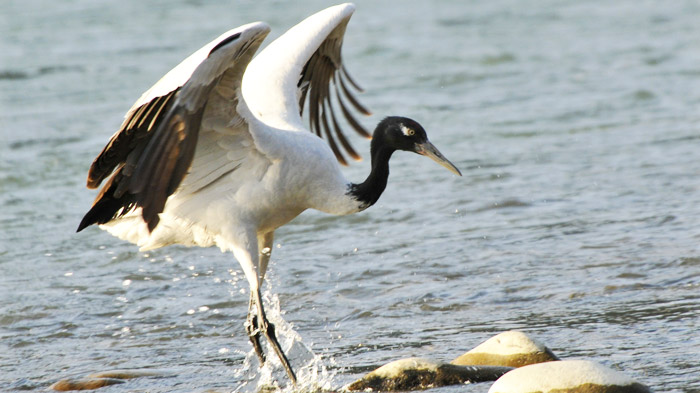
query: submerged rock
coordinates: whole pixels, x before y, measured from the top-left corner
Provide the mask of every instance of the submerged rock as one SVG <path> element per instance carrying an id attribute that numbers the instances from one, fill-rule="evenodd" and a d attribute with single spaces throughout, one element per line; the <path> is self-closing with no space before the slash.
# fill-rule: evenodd
<path id="1" fill-rule="evenodd" d="M 56 391 L 68 391 L 91 390 L 113 385 L 124 383 L 125 381 L 121 379 L 111 378 L 80 378 L 78 379 L 67 379 L 61 380 L 53 384 L 50 388 Z"/>
<path id="2" fill-rule="evenodd" d="M 519 331 L 508 331 L 497 335 L 487 340 L 473 349 L 455 359 L 450 363 L 458 365 L 487 365 L 513 367 L 521 367 L 527 365 L 557 360 L 559 360 L 552 352 L 551 350 L 538 341 Z"/>
<path id="3" fill-rule="evenodd" d="M 502 376 L 493 384 L 488 393 L 601 393 L 652 393 L 649 388 L 633 380 L 625 375 L 594 362 L 583 360 L 563 360 L 565 361 L 552 362 L 530 365 L 515 369 Z"/>
<path id="4" fill-rule="evenodd" d="M 472 382 L 494 381 L 513 368 L 506 367 L 480 366 L 461 366 L 452 364 L 440 363 L 421 358 L 408 358 L 389 363 L 369 373 L 362 378 L 347 386 L 347 389 L 353 391 L 364 390 L 383 391 L 410 390 L 423 389 Z"/>
<path id="5" fill-rule="evenodd" d="M 82 378 L 70 378 L 61 380 L 53 384 L 50 388 L 56 391 L 69 391 L 92 390 L 104 387 L 123 383 L 130 379 L 142 377 L 160 376 L 168 373 L 163 371 L 153 370 L 112 370 L 109 371 L 94 373 Z"/>

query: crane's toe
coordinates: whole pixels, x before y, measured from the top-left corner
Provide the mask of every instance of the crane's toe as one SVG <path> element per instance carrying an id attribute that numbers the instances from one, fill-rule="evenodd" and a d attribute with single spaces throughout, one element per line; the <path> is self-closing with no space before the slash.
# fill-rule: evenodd
<path id="1" fill-rule="evenodd" d="M 247 333 L 257 355 L 259 359 L 261 366 L 264 364 L 266 359 L 260 343 L 260 333 L 261 329 L 258 325 L 258 319 L 256 315 L 252 313 L 249 313 L 245 326 Z"/>

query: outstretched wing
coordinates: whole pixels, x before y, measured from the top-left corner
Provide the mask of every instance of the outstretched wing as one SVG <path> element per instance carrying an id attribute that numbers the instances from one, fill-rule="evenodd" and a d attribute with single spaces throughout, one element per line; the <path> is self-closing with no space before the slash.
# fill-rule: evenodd
<path id="1" fill-rule="evenodd" d="M 128 112 L 121 127 L 94 161 L 89 171 L 87 184 L 88 188 L 95 188 L 111 174 L 92 206 L 79 225 L 78 231 L 92 224 L 103 224 L 138 207 L 142 207 L 142 217 L 151 232 L 159 222 L 158 214 L 162 212 L 167 199 L 179 186 L 191 165 L 198 139 L 202 119 L 211 93 L 225 75 L 228 84 L 232 78 L 240 82 L 245 69 L 264 38 L 269 32 L 269 27 L 263 23 L 252 23 L 225 33 L 196 52 L 167 74 L 141 97 Z"/>
<path id="2" fill-rule="evenodd" d="M 340 109 L 348 124 L 361 135 L 372 138 L 352 113 L 352 108 L 365 116 L 371 113 L 354 96 L 352 90 L 363 91 L 349 75 L 342 61 L 341 51 L 345 30 L 355 8 L 352 4 L 341 4 L 316 13 L 292 28 L 269 45 L 254 59 L 244 76 L 244 95 L 250 108 L 268 124 L 296 124 L 301 126 L 304 109 L 308 114 L 311 130 L 319 136 L 326 139 L 339 162 L 346 166 L 345 152 L 358 161 L 360 157 L 349 142 L 339 124 L 336 107 Z"/>
<path id="3" fill-rule="evenodd" d="M 370 138 L 372 137 L 353 116 L 343 97 L 351 104 L 354 109 L 365 115 L 371 115 L 370 111 L 355 98 L 349 88 L 348 84 L 358 91 L 363 91 L 355 81 L 351 78 L 342 62 L 341 51 L 344 33 L 349 20 L 349 16 L 330 33 L 305 65 L 298 83 L 300 94 L 299 106 L 301 115 L 308 100 L 308 111 L 311 130 L 321 137 L 325 136 L 338 161 L 344 165 L 348 165 L 335 140 L 337 138 L 343 148 L 354 160 L 362 159 L 348 141 L 339 125 L 335 114 L 331 91 L 331 81 L 334 86 L 335 98 L 346 120 L 360 135 Z"/>

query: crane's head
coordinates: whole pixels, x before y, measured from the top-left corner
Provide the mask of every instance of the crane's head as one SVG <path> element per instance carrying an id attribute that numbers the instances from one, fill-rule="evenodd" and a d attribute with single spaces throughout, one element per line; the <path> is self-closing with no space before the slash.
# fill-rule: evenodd
<path id="1" fill-rule="evenodd" d="M 411 119 L 404 117 L 390 116 L 381 121 L 374 132 L 373 143 L 380 143 L 395 150 L 411 151 L 430 158 L 453 173 L 457 175 L 461 176 L 459 169 L 440 153 L 440 151 L 430 142 L 424 129 L 419 123 Z"/>

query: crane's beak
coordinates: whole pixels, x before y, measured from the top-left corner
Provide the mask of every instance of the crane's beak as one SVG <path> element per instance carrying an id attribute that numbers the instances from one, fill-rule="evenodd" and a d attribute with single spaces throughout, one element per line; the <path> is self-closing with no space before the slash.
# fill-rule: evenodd
<path id="1" fill-rule="evenodd" d="M 415 152 L 430 158 L 442 166 L 446 168 L 456 175 L 462 176 L 462 175 L 458 168 L 442 155 L 438 149 L 429 141 L 420 144 L 416 144 L 416 148 Z"/>

